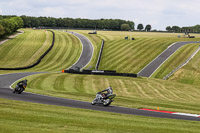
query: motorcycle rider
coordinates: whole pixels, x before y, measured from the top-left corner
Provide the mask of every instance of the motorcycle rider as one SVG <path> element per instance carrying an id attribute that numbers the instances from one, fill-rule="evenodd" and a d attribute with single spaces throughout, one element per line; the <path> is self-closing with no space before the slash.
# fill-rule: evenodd
<path id="1" fill-rule="evenodd" d="M 110 94 L 113 94 L 113 90 L 112 90 L 112 87 L 110 86 L 107 88 L 105 90 L 101 91 L 101 93 L 107 91 L 107 93 L 103 93 L 104 94 L 103 96 L 105 97 L 106 96 Z M 106 95 L 104 96 L 104 95 Z"/>
<path id="2" fill-rule="evenodd" d="M 16 88 L 18 85 L 19 88 L 23 88 L 23 92 L 24 91 L 27 85 L 28 80 L 26 79 L 24 80 L 23 80 L 17 83 Z M 15 93 L 15 92 L 16 91 L 12 92 Z"/>
<path id="3" fill-rule="evenodd" d="M 113 94 L 113 91 L 111 86 L 109 86 L 109 87 L 99 92 L 97 96 L 98 101 L 103 100 L 103 97 L 104 99 L 107 95 L 112 94 Z M 102 93 L 105 92 L 106 92 L 107 90 L 107 93 Z"/>

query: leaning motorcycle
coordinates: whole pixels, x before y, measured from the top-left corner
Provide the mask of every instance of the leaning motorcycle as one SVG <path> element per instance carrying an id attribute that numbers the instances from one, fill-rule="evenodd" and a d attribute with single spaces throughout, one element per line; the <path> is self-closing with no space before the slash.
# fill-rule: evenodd
<path id="1" fill-rule="evenodd" d="M 21 84 L 20 85 L 16 85 L 16 87 L 14 89 L 13 93 L 21 94 L 24 90 L 25 90 L 26 86 Z"/>
<path id="2" fill-rule="evenodd" d="M 93 105 L 98 104 L 103 104 L 104 106 L 108 106 L 113 102 L 116 95 L 117 94 L 109 94 L 102 99 L 99 99 L 97 98 L 99 94 L 100 96 L 101 94 L 99 91 L 96 95 L 96 97 L 92 102 L 91 104 Z"/>

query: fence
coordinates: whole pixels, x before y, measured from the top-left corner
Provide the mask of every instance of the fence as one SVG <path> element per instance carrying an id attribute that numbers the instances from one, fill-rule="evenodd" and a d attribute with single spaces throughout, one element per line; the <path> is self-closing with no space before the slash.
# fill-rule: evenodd
<path id="1" fill-rule="evenodd" d="M 96 75 L 103 75 L 114 76 L 118 76 L 133 77 L 137 77 L 137 74 L 127 73 L 117 73 L 116 71 L 110 70 L 104 70 L 100 71 L 96 70 L 86 70 L 78 71 L 73 69 L 70 69 L 62 71 L 65 73 L 79 74 L 83 74 Z"/>

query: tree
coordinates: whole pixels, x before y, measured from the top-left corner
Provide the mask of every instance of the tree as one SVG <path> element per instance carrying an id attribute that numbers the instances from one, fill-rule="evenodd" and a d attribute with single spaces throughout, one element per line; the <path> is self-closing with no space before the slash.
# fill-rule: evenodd
<path id="1" fill-rule="evenodd" d="M 131 29 L 129 25 L 130 24 L 122 24 L 121 26 L 121 30 L 126 31 L 130 30 Z"/>
<path id="2" fill-rule="evenodd" d="M 138 24 L 137 29 L 141 31 L 144 27 L 143 28 L 143 24 Z"/>
<path id="3" fill-rule="evenodd" d="M 173 32 L 179 32 L 180 28 L 181 27 L 176 26 L 172 26 L 172 28 L 171 28 Z"/>
<path id="4" fill-rule="evenodd" d="M 135 23 L 131 21 L 127 21 L 127 25 L 128 23 L 131 29 L 134 29 L 135 24 L 133 24 Z"/>
<path id="5" fill-rule="evenodd" d="M 151 28 L 152 28 L 150 24 L 148 24 L 147 26 L 146 24 L 145 31 L 149 32 L 150 30 L 151 32 Z"/>
<path id="6" fill-rule="evenodd" d="M 32 17 L 30 18 L 31 22 L 31 27 L 39 27 L 40 26 L 40 22 L 38 18 L 36 17 Z"/>
<path id="7" fill-rule="evenodd" d="M 4 19 L 0 21 L 0 23 L 4 28 L 4 30 L 6 35 L 12 33 L 12 27 L 14 27 L 12 23 L 11 23 L 9 19 Z"/>
<path id="8" fill-rule="evenodd" d="M 31 27 L 31 21 L 30 17 L 28 17 L 24 15 L 22 15 L 21 18 L 23 21 L 25 29 L 27 27 Z"/>
<path id="9" fill-rule="evenodd" d="M 171 32 L 172 29 L 171 26 L 167 26 L 166 29 L 168 32 Z"/>
<path id="10" fill-rule="evenodd" d="M 1 24 L 0 26 L 0 37 L 2 37 L 5 33 L 4 28 Z"/>

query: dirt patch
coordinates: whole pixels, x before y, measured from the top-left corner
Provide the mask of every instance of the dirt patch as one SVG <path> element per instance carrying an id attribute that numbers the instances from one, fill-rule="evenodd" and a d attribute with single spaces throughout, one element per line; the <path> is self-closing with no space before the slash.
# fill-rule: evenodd
<path id="1" fill-rule="evenodd" d="M 1 41 L 0 40 L 0 45 L 4 43 L 13 38 L 14 38 L 19 35 L 25 32 L 23 31 L 19 31 L 19 33 L 17 33 L 8 37 L 9 38 Z"/>

